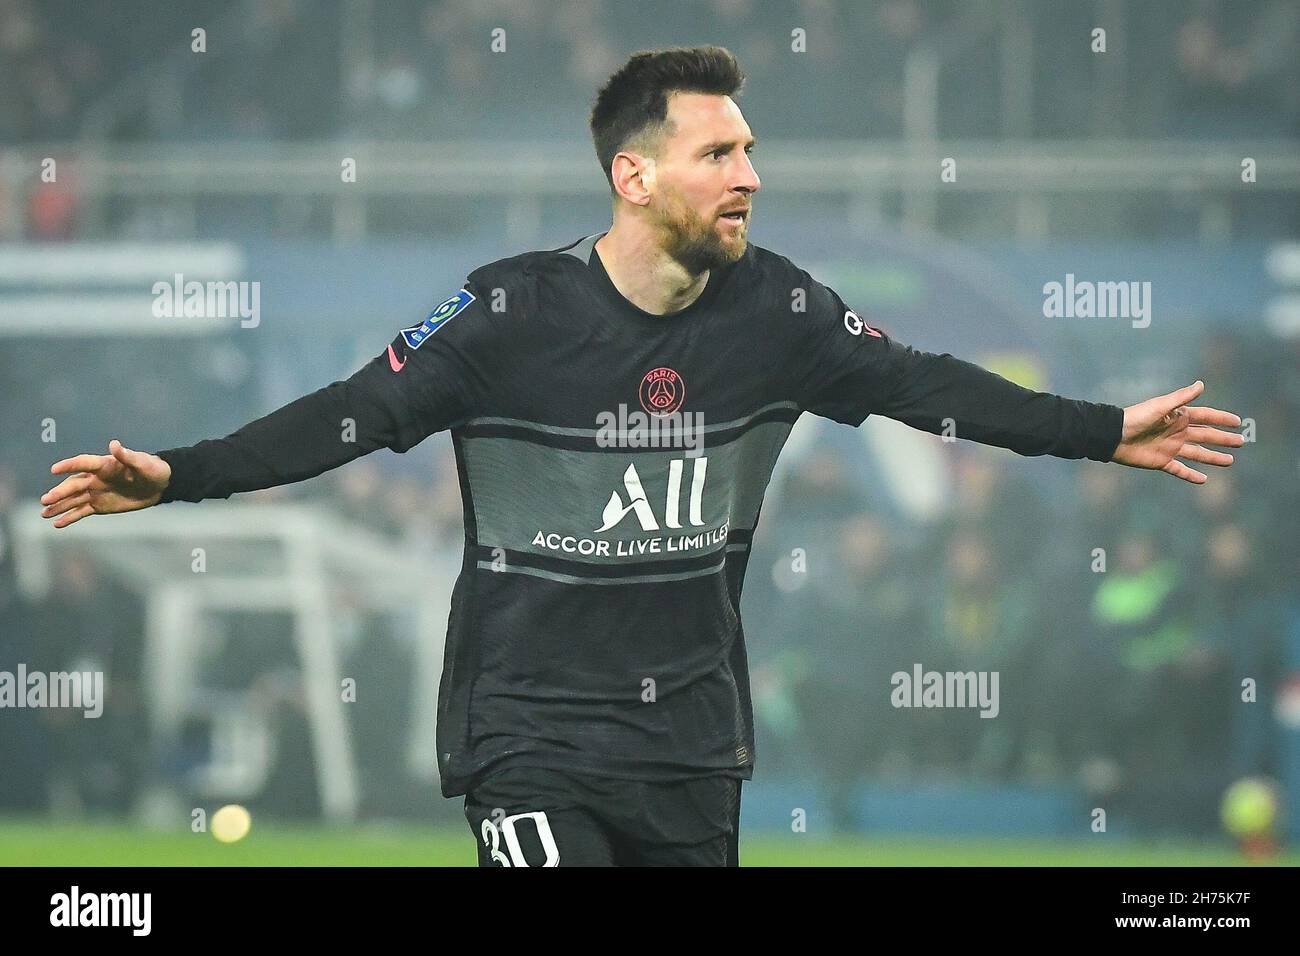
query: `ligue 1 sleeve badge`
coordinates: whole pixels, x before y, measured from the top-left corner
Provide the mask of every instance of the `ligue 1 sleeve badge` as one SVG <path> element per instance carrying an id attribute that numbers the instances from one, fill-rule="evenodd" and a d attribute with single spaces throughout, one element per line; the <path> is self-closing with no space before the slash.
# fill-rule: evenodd
<path id="1" fill-rule="evenodd" d="M 642 408 L 649 414 L 658 417 L 670 416 L 679 409 L 684 401 L 685 391 L 684 381 L 676 371 L 667 367 L 660 367 L 647 372 L 640 383 L 639 397 Z"/>
<path id="2" fill-rule="evenodd" d="M 423 322 L 418 325 L 401 330 L 401 335 L 409 349 L 418 349 L 425 340 L 466 308 L 476 297 L 467 290 L 463 288 L 436 307 Z"/>

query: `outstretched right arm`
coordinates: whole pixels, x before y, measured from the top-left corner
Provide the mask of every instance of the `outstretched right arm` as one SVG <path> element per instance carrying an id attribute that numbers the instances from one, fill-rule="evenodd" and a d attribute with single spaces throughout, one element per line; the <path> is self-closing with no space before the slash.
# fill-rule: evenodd
<path id="1" fill-rule="evenodd" d="M 421 325 L 400 331 L 386 350 L 349 378 L 308 394 L 222 438 L 149 454 L 111 446 L 108 456 L 80 455 L 55 463 L 52 473 L 72 475 L 42 497 L 43 515 L 62 528 L 88 515 L 126 512 L 172 501 L 198 501 L 305 480 L 383 447 L 403 453 L 429 435 L 469 417 L 491 376 L 483 364 L 492 351 L 474 343 L 486 335 L 489 316 L 472 293 L 463 290 L 439 306 Z"/>

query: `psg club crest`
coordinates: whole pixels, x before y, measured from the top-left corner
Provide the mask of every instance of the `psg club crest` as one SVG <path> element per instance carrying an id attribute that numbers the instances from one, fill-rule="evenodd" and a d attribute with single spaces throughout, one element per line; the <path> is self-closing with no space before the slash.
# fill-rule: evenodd
<path id="1" fill-rule="evenodd" d="M 684 382 L 679 374 L 671 368 L 661 367 L 652 370 L 645 375 L 640 383 L 639 397 L 642 408 L 649 414 L 658 417 L 670 416 L 681 407 L 685 396 Z"/>

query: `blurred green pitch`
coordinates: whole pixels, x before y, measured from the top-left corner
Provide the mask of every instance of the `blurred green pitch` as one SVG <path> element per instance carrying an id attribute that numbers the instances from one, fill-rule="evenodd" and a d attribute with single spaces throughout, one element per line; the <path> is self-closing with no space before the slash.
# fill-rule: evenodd
<path id="1" fill-rule="evenodd" d="M 342 830 L 255 825 L 250 835 L 238 843 L 224 846 L 207 833 L 164 833 L 116 825 L 64 824 L 0 819 L 0 866 L 445 866 L 471 866 L 476 862 L 468 828 L 439 828 L 404 825 L 358 827 Z M 858 836 L 821 839 L 805 835 L 743 835 L 741 861 L 746 866 L 936 865 L 941 866 L 1227 866 L 1247 864 L 1248 860 L 1226 843 L 1220 846 L 1172 843 L 1150 844 L 1102 836 L 1066 841 L 882 837 L 876 839 Z M 1270 865 L 1300 865 L 1300 854 L 1289 852 L 1269 859 Z"/>

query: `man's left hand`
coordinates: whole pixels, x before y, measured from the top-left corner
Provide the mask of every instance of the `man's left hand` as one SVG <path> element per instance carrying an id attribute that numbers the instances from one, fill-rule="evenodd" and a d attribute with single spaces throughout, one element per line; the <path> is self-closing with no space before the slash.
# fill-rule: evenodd
<path id="1" fill-rule="evenodd" d="M 1223 467 L 1231 466 L 1234 459 L 1231 454 L 1210 450 L 1206 445 L 1235 448 L 1241 447 L 1246 441 L 1241 434 L 1221 430 L 1218 426 L 1234 428 L 1240 426 L 1242 420 L 1233 413 L 1212 408 L 1188 405 L 1204 392 L 1204 383 L 1198 380 L 1193 385 L 1125 408 L 1122 438 L 1110 460 L 1132 467 L 1162 471 L 1195 484 L 1203 484 L 1208 477 L 1178 459 Z"/>

